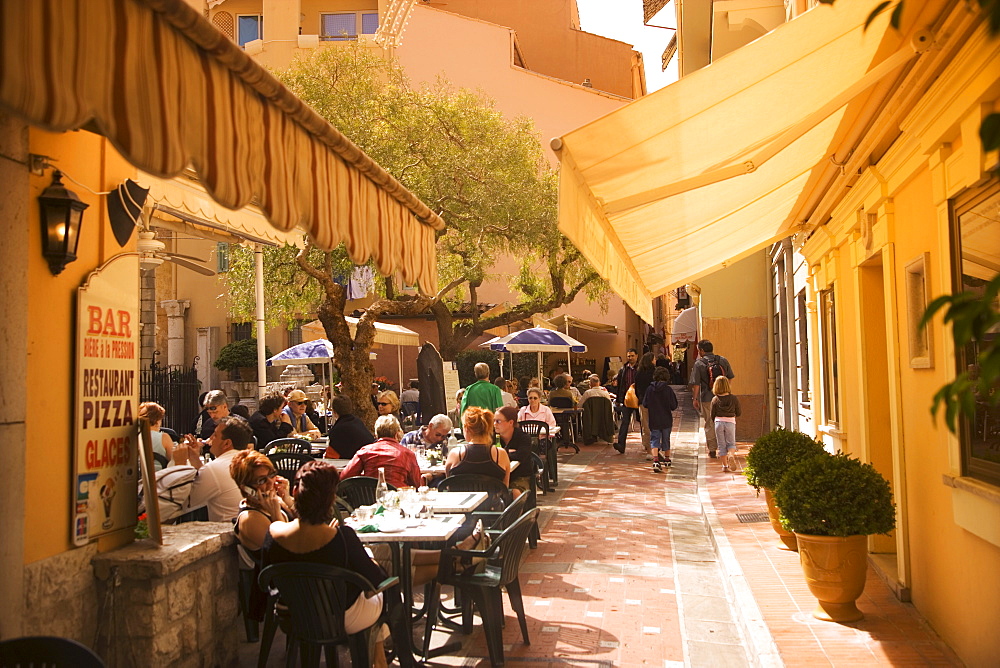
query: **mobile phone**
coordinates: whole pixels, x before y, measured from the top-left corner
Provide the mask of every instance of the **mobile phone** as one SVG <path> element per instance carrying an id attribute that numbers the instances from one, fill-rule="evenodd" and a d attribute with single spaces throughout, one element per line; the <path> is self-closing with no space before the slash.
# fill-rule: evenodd
<path id="1" fill-rule="evenodd" d="M 257 499 L 259 496 L 258 490 L 253 487 L 244 485 L 242 488 L 247 497 Z"/>

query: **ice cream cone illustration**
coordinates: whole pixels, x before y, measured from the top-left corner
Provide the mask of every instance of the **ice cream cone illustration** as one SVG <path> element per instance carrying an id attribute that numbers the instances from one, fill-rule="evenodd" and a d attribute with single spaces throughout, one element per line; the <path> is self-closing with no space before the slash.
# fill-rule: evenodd
<path id="1" fill-rule="evenodd" d="M 103 504 L 105 519 L 102 525 L 103 529 L 109 529 L 113 524 L 111 517 L 111 512 L 112 502 L 115 495 L 115 480 L 110 477 L 100 489 L 100 496 Z"/>

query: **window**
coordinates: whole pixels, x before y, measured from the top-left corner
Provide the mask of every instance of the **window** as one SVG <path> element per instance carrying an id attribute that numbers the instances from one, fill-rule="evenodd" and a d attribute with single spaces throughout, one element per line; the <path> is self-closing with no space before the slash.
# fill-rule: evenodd
<path id="1" fill-rule="evenodd" d="M 230 265 L 230 248 L 228 243 L 223 242 L 219 242 L 216 249 L 217 269 L 216 268 L 217 273 L 224 273 L 229 271 Z"/>
<path id="2" fill-rule="evenodd" d="M 297 320 L 294 327 L 290 328 L 288 331 L 288 346 L 289 348 L 303 343 L 303 336 L 302 325 L 307 321 L 301 320 Z"/>
<path id="3" fill-rule="evenodd" d="M 810 381 L 808 339 L 808 313 L 805 289 L 796 295 L 796 321 L 798 353 L 800 402 L 807 405 L 810 401 Z"/>
<path id="4" fill-rule="evenodd" d="M 245 47 L 246 43 L 258 39 L 262 39 L 262 15 L 255 14 L 249 15 L 237 15 L 237 42 L 241 47 Z"/>
<path id="5" fill-rule="evenodd" d="M 920 323 L 927 306 L 927 292 L 926 281 L 927 253 L 908 263 L 905 268 L 905 293 L 907 313 L 907 335 L 910 364 L 911 368 L 929 368 L 933 366 L 931 357 L 930 328 L 921 327 Z"/>
<path id="6" fill-rule="evenodd" d="M 954 293 L 965 291 L 981 294 L 986 283 L 1000 272 L 1000 184 L 994 179 L 991 184 L 953 202 L 952 213 L 953 253 L 955 273 L 953 280 Z M 988 406 L 985 402 L 977 401 L 973 418 L 964 422 L 960 431 L 962 446 L 962 474 L 995 485 L 1000 485 L 1000 409 Z M 978 372 L 977 360 L 980 352 L 981 341 L 974 341 L 962 350 L 956 350 L 957 372 L 966 372 L 973 378 Z M 986 336 L 994 338 L 1000 334 L 994 332 Z"/>
<path id="7" fill-rule="evenodd" d="M 366 35 L 372 35 L 376 33 L 379 23 L 378 12 L 357 11 L 359 12 L 345 12 L 321 14 L 321 22 L 320 39 L 327 41 L 343 41 L 356 40 L 359 34 Z"/>
<path id="8" fill-rule="evenodd" d="M 834 289 L 821 290 L 820 296 L 821 342 L 823 381 L 823 415 L 825 423 L 831 425 L 839 425 L 839 386 L 837 350 L 836 315 Z"/>
<path id="9" fill-rule="evenodd" d="M 232 323 L 231 328 L 232 341 L 239 341 L 254 338 L 253 333 L 253 322 L 245 322 L 243 323 Z"/>

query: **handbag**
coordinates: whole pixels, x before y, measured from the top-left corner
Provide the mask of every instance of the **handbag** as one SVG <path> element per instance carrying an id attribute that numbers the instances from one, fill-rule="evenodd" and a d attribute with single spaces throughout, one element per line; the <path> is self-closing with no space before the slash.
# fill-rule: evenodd
<path id="1" fill-rule="evenodd" d="M 456 557 L 454 561 L 454 572 L 466 575 L 481 573 L 485 571 L 487 559 L 484 557 Z M 471 549 L 478 551 L 485 551 L 489 549 L 492 544 L 491 536 L 484 529 L 482 519 L 478 520 L 472 535 L 479 535 L 477 542 Z"/>
<path id="2" fill-rule="evenodd" d="M 639 401 L 636 393 L 634 384 L 629 386 L 629 387 L 625 395 L 624 404 L 627 407 L 633 409 L 639 409 Z"/>

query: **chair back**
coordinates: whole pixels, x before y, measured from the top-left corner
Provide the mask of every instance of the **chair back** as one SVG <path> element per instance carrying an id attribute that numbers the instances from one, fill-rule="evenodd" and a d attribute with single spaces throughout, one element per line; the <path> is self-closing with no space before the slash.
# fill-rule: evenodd
<path id="1" fill-rule="evenodd" d="M 45 666 L 53 668 L 104 668 L 105 664 L 95 653 L 85 646 L 70 639 L 52 636 L 32 636 L 11 639 L 0 642 L 0 667 L 7 668 L 38 666 Z"/>
<path id="2" fill-rule="evenodd" d="M 356 476 L 340 480 L 337 487 L 337 495 L 348 503 L 354 509 L 364 505 L 372 505 L 378 502 L 375 495 L 378 479 L 373 477 L 361 476 Z M 388 491 L 397 491 L 394 486 L 387 484 Z"/>
<path id="3" fill-rule="evenodd" d="M 406 401 L 401 403 L 400 412 L 404 418 L 413 415 L 418 415 L 420 411 L 420 402 Z"/>
<path id="4" fill-rule="evenodd" d="M 180 441 L 180 438 L 177 432 L 173 429 L 165 427 L 160 428 L 161 433 L 165 433 L 176 443 Z"/>
<path id="5" fill-rule="evenodd" d="M 502 531 L 508 529 L 527 509 L 527 502 L 531 493 L 523 493 L 512 501 L 489 528 L 492 530 L 497 530 Z"/>
<path id="6" fill-rule="evenodd" d="M 572 397 L 554 396 L 555 397 L 550 396 L 549 401 L 549 406 L 553 408 L 574 408 L 574 402 Z"/>
<path id="7" fill-rule="evenodd" d="M 270 441 L 265 448 L 263 452 L 266 456 L 270 457 L 272 453 L 276 453 L 280 452 L 287 453 L 294 453 L 311 455 L 312 451 L 310 442 L 304 439 L 294 438 L 281 438 Z"/>
<path id="8" fill-rule="evenodd" d="M 292 482 L 296 473 L 304 464 L 314 460 L 310 455 L 294 453 L 280 452 L 267 455 L 274 466 L 277 473 Z"/>
<path id="9" fill-rule="evenodd" d="M 517 579 L 525 550 L 528 546 L 528 536 L 537 519 L 540 511 L 537 507 L 524 513 L 497 537 L 493 540 L 494 545 L 499 545 L 498 552 L 493 563 L 499 563 L 500 573 L 499 586 L 505 586 Z"/>
<path id="10" fill-rule="evenodd" d="M 487 500 L 476 510 L 491 510 L 500 511 L 507 507 L 512 501 L 512 494 L 502 480 L 488 476 L 476 474 L 460 474 L 447 477 L 438 483 L 437 490 L 442 491 L 475 492 L 486 492 L 488 496 Z"/>
<path id="11" fill-rule="evenodd" d="M 525 420 L 519 422 L 518 425 L 526 434 L 534 439 L 545 438 L 549 438 L 549 426 L 547 422 L 535 420 Z"/>
<path id="12" fill-rule="evenodd" d="M 153 457 L 155 462 L 160 464 L 161 469 L 169 467 L 170 463 L 166 456 L 157 452 L 153 452 Z"/>
<path id="13" fill-rule="evenodd" d="M 371 591 L 375 588 L 367 579 L 353 571 L 329 565 L 294 562 L 270 565 L 261 571 L 258 581 L 262 590 L 267 591 L 270 586 L 277 589 L 281 603 L 288 607 L 287 635 L 301 642 L 317 644 L 345 644 L 349 638 L 343 626 L 345 612 L 355 601 L 357 596 L 351 596 L 347 584 L 352 584 L 364 591 Z"/>

